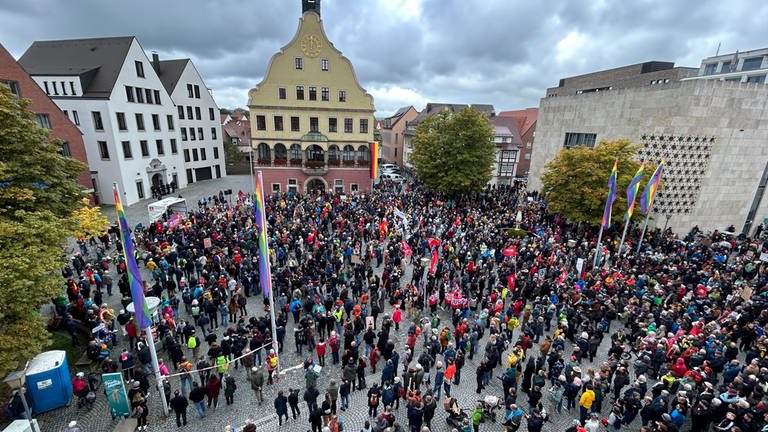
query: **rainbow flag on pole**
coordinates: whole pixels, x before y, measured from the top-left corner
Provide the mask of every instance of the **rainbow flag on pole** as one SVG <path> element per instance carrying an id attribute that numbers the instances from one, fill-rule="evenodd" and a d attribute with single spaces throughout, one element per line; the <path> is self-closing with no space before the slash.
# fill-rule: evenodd
<path id="1" fill-rule="evenodd" d="M 378 149 L 379 143 L 376 141 L 372 141 L 370 144 L 371 156 L 370 173 L 370 177 L 372 180 L 376 178 L 378 169 Z"/>
<path id="2" fill-rule="evenodd" d="M 145 300 L 143 282 L 139 268 L 134 253 L 134 246 L 130 229 L 125 214 L 124 210 L 119 198 L 119 193 L 115 184 L 113 187 L 114 198 L 123 247 L 124 258 L 126 263 L 128 279 L 135 312 L 135 321 L 139 331 L 151 327 L 150 312 Z"/>
<path id="3" fill-rule="evenodd" d="M 255 215 L 255 222 L 257 230 L 257 236 L 259 247 L 259 265 L 260 281 L 262 288 L 264 297 L 267 298 L 271 290 L 271 273 L 267 237 L 265 204 L 262 175 L 259 171 L 256 181 L 254 209 Z"/>
<path id="4" fill-rule="evenodd" d="M 652 206 L 653 201 L 654 197 L 659 185 L 663 168 L 666 160 L 662 159 L 653 175 L 645 188 L 640 200 L 641 212 L 644 214 L 648 214 Z"/>
<path id="5" fill-rule="evenodd" d="M 627 211 L 625 215 L 625 221 L 629 221 L 632 216 L 635 203 L 636 199 L 636 195 L 639 189 L 639 184 L 642 179 L 645 165 L 644 160 L 636 173 L 631 180 L 626 192 L 627 194 L 627 200 L 628 204 Z"/>
<path id="6" fill-rule="evenodd" d="M 602 220 L 602 227 L 606 228 L 610 225 L 612 206 L 616 198 L 617 182 L 617 171 L 618 157 L 615 162 L 608 181 L 609 192 L 605 206 L 604 212 Z"/>

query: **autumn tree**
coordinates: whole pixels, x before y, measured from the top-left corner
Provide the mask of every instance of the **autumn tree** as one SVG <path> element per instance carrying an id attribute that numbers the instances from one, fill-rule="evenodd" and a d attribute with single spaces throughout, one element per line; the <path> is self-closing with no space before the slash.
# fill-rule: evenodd
<path id="1" fill-rule="evenodd" d="M 453 115 L 446 109 L 424 120 L 417 128 L 412 140 L 414 149 L 411 155 L 411 160 L 419 177 L 432 189 L 452 195 L 469 193 L 482 190 L 491 178 L 496 147 L 493 141 L 494 131 L 487 117 L 472 107 L 468 107 Z"/>
<path id="2" fill-rule="evenodd" d="M 593 148 L 582 146 L 562 149 L 555 159 L 546 164 L 542 180 L 542 193 L 550 211 L 559 214 L 574 223 L 585 222 L 594 225 L 600 225 L 608 192 L 608 181 L 614 162 L 618 156 L 618 175 L 616 199 L 612 208 L 612 222 L 622 221 L 627 208 L 626 190 L 632 178 L 639 168 L 640 162 L 635 159 L 636 152 L 640 149 L 640 145 L 630 143 L 628 140 L 602 141 Z M 643 179 L 639 190 L 635 207 L 635 214 L 639 214 L 639 198 L 645 185 L 656 168 L 655 164 L 646 164 Z"/>
<path id="3" fill-rule="evenodd" d="M 39 312 L 42 305 L 63 291 L 63 285 L 60 270 L 65 263 L 64 246 L 79 226 L 72 214 L 82 205 L 83 194 L 75 179 L 84 168 L 83 164 L 59 153 L 61 143 L 48 137 L 49 131 L 36 126 L 33 113 L 27 110 L 28 101 L 14 96 L 7 86 L 0 85 L 0 261 L 2 265 L 0 272 L 0 377 L 17 368 L 19 364 L 35 355 L 48 345 L 49 339 Z"/>

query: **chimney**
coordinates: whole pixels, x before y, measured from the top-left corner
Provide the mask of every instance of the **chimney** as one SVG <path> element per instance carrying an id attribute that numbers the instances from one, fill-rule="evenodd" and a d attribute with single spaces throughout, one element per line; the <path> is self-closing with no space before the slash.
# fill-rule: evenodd
<path id="1" fill-rule="evenodd" d="M 152 54 L 152 65 L 154 69 L 158 76 L 160 75 L 160 65 L 159 56 L 157 52 L 153 51 Z"/>

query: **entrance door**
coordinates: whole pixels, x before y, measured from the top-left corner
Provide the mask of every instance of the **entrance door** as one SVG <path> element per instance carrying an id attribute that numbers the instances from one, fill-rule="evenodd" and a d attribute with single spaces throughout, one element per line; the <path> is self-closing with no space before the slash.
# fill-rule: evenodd
<path id="1" fill-rule="evenodd" d="M 316 179 L 311 179 L 307 184 L 307 191 L 308 193 L 312 193 L 316 191 L 324 192 L 325 188 L 325 185 L 323 181 L 315 178 Z"/>
<path id="2" fill-rule="evenodd" d="M 158 174 L 154 174 L 151 179 L 153 188 L 154 187 L 157 187 L 163 184 L 162 179 L 163 179 L 161 174 L 157 173 Z"/>

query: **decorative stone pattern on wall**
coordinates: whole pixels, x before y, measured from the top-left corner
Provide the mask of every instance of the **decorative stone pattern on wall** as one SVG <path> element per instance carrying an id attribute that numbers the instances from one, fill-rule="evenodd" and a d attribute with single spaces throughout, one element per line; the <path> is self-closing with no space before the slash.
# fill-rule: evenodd
<path id="1" fill-rule="evenodd" d="M 681 135 L 655 135 L 650 133 L 641 135 L 641 142 L 644 146 L 638 153 L 639 159 L 659 163 L 663 157 L 667 160 L 662 176 L 662 185 L 657 193 L 653 206 L 654 212 L 666 215 L 689 214 L 698 204 L 703 179 L 708 171 L 710 160 L 712 156 L 712 149 L 716 141 L 715 136 Z M 640 187 L 644 188 L 653 172 L 649 172 L 644 179 Z"/>

